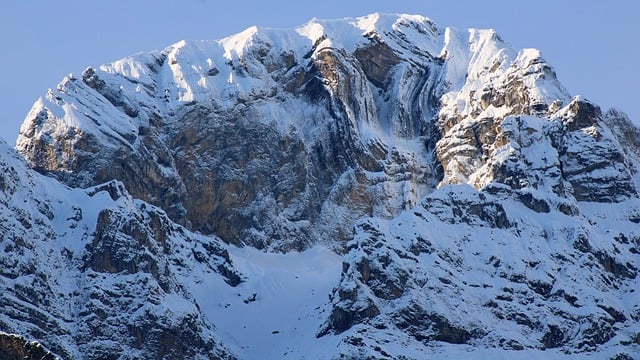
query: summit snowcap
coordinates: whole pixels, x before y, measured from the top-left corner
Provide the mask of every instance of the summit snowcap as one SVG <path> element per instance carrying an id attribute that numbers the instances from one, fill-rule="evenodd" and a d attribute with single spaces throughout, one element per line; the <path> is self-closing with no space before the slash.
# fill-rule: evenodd
<path id="1" fill-rule="evenodd" d="M 455 95 L 466 86 L 469 91 L 499 77 L 493 66 L 489 69 L 487 64 L 495 64 L 503 74 L 511 67 L 544 66 L 551 68 L 540 56 L 539 51 L 530 49 L 516 52 L 492 30 L 440 28 L 429 18 L 417 15 L 381 14 L 375 13 L 363 17 L 328 20 L 313 19 L 306 24 L 294 29 L 277 29 L 254 27 L 220 40 L 180 41 L 163 50 L 133 55 L 88 71 L 100 78 L 107 87 L 100 98 L 93 97 L 90 83 L 76 82 L 77 76 L 71 74 L 35 103 L 27 119 L 33 119 L 39 113 L 48 111 L 62 129 L 81 128 L 90 133 L 105 132 L 111 137 L 120 138 L 123 133 L 131 133 L 126 137 L 137 136 L 136 128 L 149 122 L 148 113 L 155 112 L 164 117 L 175 112 L 185 104 L 194 102 L 211 103 L 212 98 L 230 105 L 237 95 L 277 88 L 277 80 L 270 73 L 269 61 L 281 61 L 280 56 L 286 54 L 291 66 L 308 64 L 308 60 L 326 49 L 343 49 L 348 52 L 370 45 L 372 41 L 387 44 L 396 55 L 411 62 L 421 62 L 415 57 L 425 55 L 444 63 L 443 90 L 453 93 L 444 97 L 445 103 L 455 104 L 463 113 L 465 100 L 456 95 L 466 96 L 467 90 Z M 571 97 L 554 76 L 543 86 L 528 85 L 538 93 L 538 100 L 549 103 L 560 98 L 566 104 Z M 97 129 L 91 124 L 94 119 L 106 115 L 114 120 L 105 125 L 114 129 Z M 70 96 L 91 99 L 87 107 L 67 102 Z M 121 111 L 145 107 L 153 110 L 137 112 Z M 260 57 L 267 66 L 246 59 Z M 16 143 L 19 149 L 25 139 L 21 135 Z M 29 134 L 29 128 L 23 128 L 20 134 Z"/>

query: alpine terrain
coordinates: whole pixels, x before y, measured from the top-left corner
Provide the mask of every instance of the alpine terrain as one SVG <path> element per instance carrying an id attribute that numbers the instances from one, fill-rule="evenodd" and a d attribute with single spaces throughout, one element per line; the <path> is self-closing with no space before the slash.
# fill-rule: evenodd
<path id="1" fill-rule="evenodd" d="M 441 28 L 423 16 L 372 14 L 364 17 L 333 20 L 315 20 L 294 29 L 251 28 L 218 41 L 182 41 L 157 52 L 141 53 L 69 76 L 35 102 L 22 126 L 14 149 L 0 143 L 0 359 L 291 359 L 559 358 L 640 359 L 640 130 L 619 110 L 605 111 L 587 99 L 569 94 L 536 49 L 513 50 L 494 30 Z"/>

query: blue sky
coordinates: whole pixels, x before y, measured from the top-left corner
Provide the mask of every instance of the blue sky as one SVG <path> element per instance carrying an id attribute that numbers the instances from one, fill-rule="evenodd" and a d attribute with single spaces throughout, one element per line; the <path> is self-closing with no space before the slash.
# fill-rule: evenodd
<path id="1" fill-rule="evenodd" d="M 158 0 L 111 0 L 107 1 L 81 0 L 4 0 L 0 15 L 0 39 L 3 49 L 0 58 L 0 75 L 3 81 L 0 87 L 0 136 L 13 145 L 21 122 L 35 100 L 69 73 L 79 73 L 89 66 L 96 66 L 142 51 L 161 49 L 182 39 L 218 39 L 254 25 L 269 27 L 290 28 L 303 24 L 312 18 L 337 18 L 359 16 L 374 12 L 409 13 L 426 15 L 440 26 L 493 28 L 514 48 L 537 47 L 555 69 L 560 79 L 572 94 L 583 95 L 605 108 L 613 106 L 625 111 L 636 123 L 640 124 L 640 110 L 637 106 L 640 82 L 640 32 L 635 25 L 640 6 L 635 0 L 592 1 L 542 0 L 521 2 L 493 0 L 474 1 L 386 0 L 261 1 L 255 0 L 184 0 L 180 1 Z"/>

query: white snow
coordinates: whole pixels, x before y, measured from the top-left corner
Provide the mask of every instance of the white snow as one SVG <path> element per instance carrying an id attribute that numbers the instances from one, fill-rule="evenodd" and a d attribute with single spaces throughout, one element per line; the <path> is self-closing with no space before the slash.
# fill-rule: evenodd
<path id="1" fill-rule="evenodd" d="M 316 338 L 316 334 L 328 314 L 328 294 L 339 281 L 342 261 L 340 256 L 323 247 L 315 247 L 301 253 L 291 252 L 286 254 L 266 253 L 249 247 L 241 248 L 230 247 L 229 250 L 234 267 L 243 275 L 244 281 L 236 287 L 229 287 L 216 278 L 200 276 L 194 273 L 188 289 L 193 295 L 210 322 L 215 325 L 224 343 L 243 359 L 312 359 L 336 346 L 340 339 L 330 336 Z"/>

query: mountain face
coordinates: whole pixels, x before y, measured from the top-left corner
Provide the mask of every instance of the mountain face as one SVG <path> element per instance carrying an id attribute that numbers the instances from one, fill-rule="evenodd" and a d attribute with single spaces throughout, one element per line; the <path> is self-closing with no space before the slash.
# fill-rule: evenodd
<path id="1" fill-rule="evenodd" d="M 422 16 L 372 14 L 358 19 L 316 20 L 292 30 L 254 28 L 218 41 L 179 42 L 161 51 L 139 54 L 68 77 L 34 104 L 22 127 L 15 147 L 24 160 L 3 144 L 0 211 L 2 234 L 0 330 L 36 340 L 63 358 L 119 359 L 136 358 L 423 358 L 425 353 L 446 357 L 489 357 L 508 352 L 509 356 L 584 356 L 627 358 L 640 352 L 640 311 L 638 269 L 640 265 L 640 132 L 623 113 L 613 110 L 603 113 L 597 105 L 568 93 L 536 49 L 514 51 L 492 30 L 441 28 Z"/>

